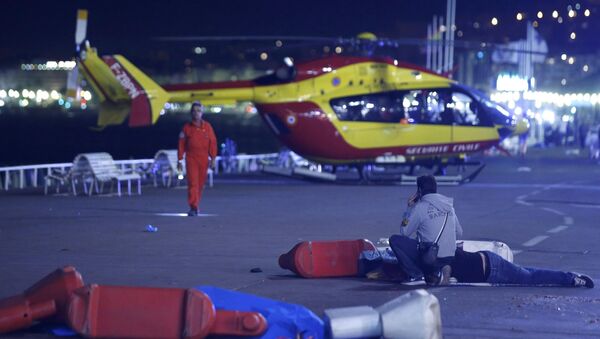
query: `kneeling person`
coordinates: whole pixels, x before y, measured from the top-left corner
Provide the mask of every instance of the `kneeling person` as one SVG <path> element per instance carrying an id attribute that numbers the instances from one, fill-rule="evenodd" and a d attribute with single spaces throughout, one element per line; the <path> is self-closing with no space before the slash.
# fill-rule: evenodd
<path id="1" fill-rule="evenodd" d="M 437 193 L 437 183 L 434 177 L 430 175 L 417 177 L 417 191 L 408 201 L 408 207 L 398 235 L 393 235 L 389 240 L 390 245 L 398 260 L 400 267 L 408 276 L 407 284 L 423 284 L 425 275 L 433 275 L 437 277 L 431 281 L 433 284 L 446 283 L 449 278 L 447 267 L 452 261 L 456 248 L 456 241 L 462 234 L 462 228 L 456 215 L 453 205 L 453 199 Z M 421 254 L 419 250 L 419 243 L 434 243 L 439 234 L 438 244 L 439 248 L 437 261 L 433 266 L 425 265 L 421 260 Z"/>

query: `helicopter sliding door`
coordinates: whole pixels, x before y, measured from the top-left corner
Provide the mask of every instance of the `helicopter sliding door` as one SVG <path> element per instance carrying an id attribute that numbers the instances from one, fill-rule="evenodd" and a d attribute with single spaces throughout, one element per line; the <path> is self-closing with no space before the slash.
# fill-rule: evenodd
<path id="1" fill-rule="evenodd" d="M 441 115 L 435 115 L 435 110 L 429 110 L 427 98 L 428 90 L 416 89 L 418 90 L 408 90 L 384 92 L 332 99 L 330 103 L 338 121 L 332 121 L 348 143 L 357 148 L 406 148 L 407 151 L 416 147 L 432 145 L 441 145 L 451 143 L 451 122 L 442 121 Z"/>
<path id="2" fill-rule="evenodd" d="M 444 89 L 442 93 L 444 104 L 444 115 L 452 120 L 452 143 L 460 146 L 454 146 L 456 152 L 467 152 L 474 151 L 483 145 L 482 143 L 498 139 L 498 133 L 492 122 L 486 114 L 480 103 L 465 91 L 456 88 Z"/>

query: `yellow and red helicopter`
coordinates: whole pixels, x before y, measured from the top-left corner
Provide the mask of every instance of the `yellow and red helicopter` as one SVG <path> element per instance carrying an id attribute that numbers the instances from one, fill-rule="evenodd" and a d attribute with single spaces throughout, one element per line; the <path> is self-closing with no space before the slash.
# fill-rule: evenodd
<path id="1" fill-rule="evenodd" d="M 156 123 L 166 103 L 186 103 L 198 100 L 207 105 L 231 104 L 240 101 L 252 101 L 266 123 L 281 142 L 299 155 L 318 163 L 337 165 L 391 164 L 441 161 L 484 150 L 496 145 L 504 138 L 527 132 L 528 122 L 487 99 L 482 93 L 421 67 L 406 64 L 390 58 L 359 56 L 332 56 L 295 65 L 288 57 L 282 67 L 253 80 L 186 84 L 159 85 L 121 55 L 100 56 L 87 42 L 77 58 L 79 68 L 100 99 L 99 126 L 122 124 L 128 118 L 129 126 L 146 126 Z"/>

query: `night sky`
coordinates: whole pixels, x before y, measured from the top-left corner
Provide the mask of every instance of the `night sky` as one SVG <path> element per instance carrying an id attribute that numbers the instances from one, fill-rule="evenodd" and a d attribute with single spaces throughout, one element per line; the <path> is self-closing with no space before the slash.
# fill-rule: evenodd
<path id="1" fill-rule="evenodd" d="M 445 15 L 446 0 L 402 1 L 265 1 L 111 1 L 25 1 L 7 0 L 0 4 L 0 62 L 25 61 L 35 58 L 49 58 L 66 59 L 72 55 L 76 10 L 83 7 L 89 9 L 88 39 L 104 53 L 126 53 L 139 50 L 155 37 L 166 36 L 273 35 L 351 37 L 366 30 L 386 38 L 425 38 L 426 26 L 434 14 Z M 514 19 L 517 12 L 525 12 L 527 17 L 534 19 L 538 10 L 544 11 L 544 18 L 540 21 L 539 32 L 548 40 L 551 54 L 557 55 L 564 52 L 571 54 L 597 52 L 599 43 L 596 35 L 600 27 L 600 0 L 572 1 L 545 1 L 519 0 L 483 1 L 457 0 L 456 26 L 465 33 L 461 40 L 499 42 L 524 38 L 525 24 Z M 567 6 L 582 5 L 576 18 L 568 19 Z M 557 9 L 566 21 L 559 25 L 551 17 L 552 9 Z M 495 15 L 501 23 L 493 28 L 488 22 Z M 593 14 L 585 19 L 582 11 L 588 7 Z M 577 32 L 577 39 L 571 42 L 568 37 L 571 31 Z M 472 28 L 475 21 L 482 23 L 480 29 Z"/>

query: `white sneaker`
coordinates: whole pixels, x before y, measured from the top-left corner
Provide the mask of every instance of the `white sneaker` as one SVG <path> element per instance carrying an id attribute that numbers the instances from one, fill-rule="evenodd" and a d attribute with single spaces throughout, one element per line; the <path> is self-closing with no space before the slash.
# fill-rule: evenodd
<path id="1" fill-rule="evenodd" d="M 576 273 L 572 273 L 576 276 L 573 279 L 573 286 L 576 287 L 580 287 L 593 288 L 594 284 L 593 280 L 589 276 L 582 274 Z"/>
<path id="2" fill-rule="evenodd" d="M 423 276 L 418 278 L 410 278 L 400 283 L 403 285 L 410 286 L 421 286 L 426 285 L 426 282 Z"/>

